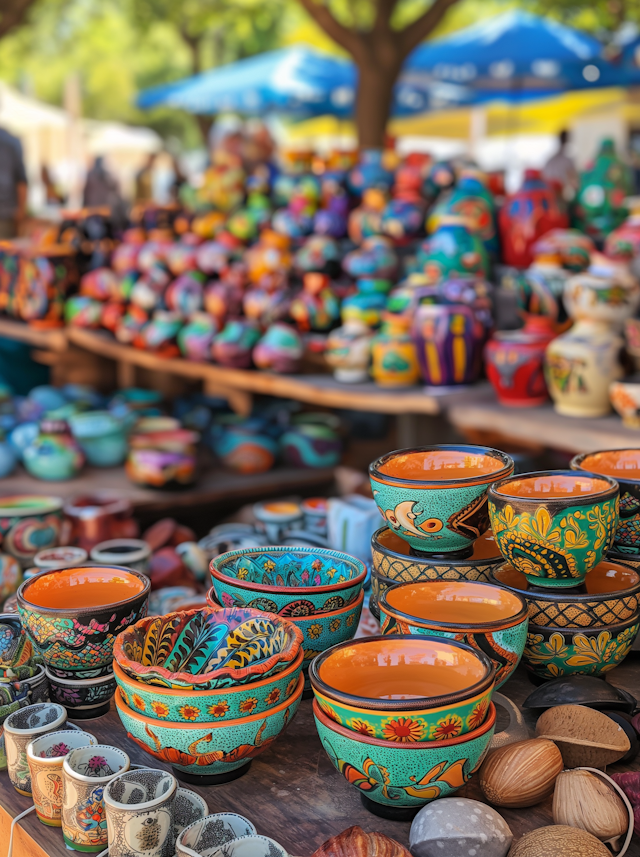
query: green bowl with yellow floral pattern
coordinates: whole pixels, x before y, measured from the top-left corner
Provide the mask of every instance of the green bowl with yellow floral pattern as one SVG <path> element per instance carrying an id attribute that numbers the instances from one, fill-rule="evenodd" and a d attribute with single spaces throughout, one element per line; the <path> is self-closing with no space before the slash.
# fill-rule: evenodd
<path id="1" fill-rule="evenodd" d="M 640 614 L 636 613 L 631 618 L 619 623 L 578 629 L 574 628 L 530 625 L 523 655 L 522 662 L 529 671 L 541 679 L 549 680 L 565 676 L 578 675 L 602 676 L 619 665 L 631 649 L 640 628 Z"/>

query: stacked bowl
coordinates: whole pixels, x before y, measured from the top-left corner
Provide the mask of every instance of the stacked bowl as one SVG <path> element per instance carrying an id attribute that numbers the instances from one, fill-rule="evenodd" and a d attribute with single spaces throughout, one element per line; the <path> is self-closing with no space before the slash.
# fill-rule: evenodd
<path id="1" fill-rule="evenodd" d="M 114 650 L 114 668 L 118 689 L 115 702 L 121 720 L 130 737 L 153 757 L 172 764 L 179 779 L 200 784 L 227 782 L 245 774 L 253 758 L 272 744 L 297 712 L 303 689 L 302 666 L 302 633 L 287 619 L 253 609 L 205 607 L 143 619 L 118 636 Z"/>
<path id="2" fill-rule="evenodd" d="M 42 657 L 49 682 L 51 700 L 63 705 L 74 719 L 97 717 L 107 712 L 116 687 L 112 664 L 114 643 L 117 635 L 146 615 L 150 584 L 149 579 L 142 573 L 119 566 L 78 566 L 45 571 L 25 581 L 20 587 L 17 594 L 18 610 L 23 627 L 31 641 L 36 653 Z"/>
<path id="3" fill-rule="evenodd" d="M 298 627 L 303 636 L 303 670 L 306 676 L 309 665 L 315 656 L 330 647 L 353 638 L 358 626 L 364 598 L 363 587 L 367 570 L 360 560 L 341 552 L 313 547 L 287 547 L 260 547 L 235 550 L 222 554 L 211 561 L 212 587 L 207 597 L 211 606 L 254 608 L 271 612 L 287 619 Z"/>
<path id="4" fill-rule="evenodd" d="M 364 806 L 377 815 L 399 819 L 412 817 L 427 801 L 446 796 L 461 787 L 478 767 L 490 743 L 495 727 L 495 709 L 491 701 L 495 683 L 495 669 L 488 656 L 461 642 L 435 637 L 403 635 L 365 638 L 340 644 L 314 658 L 310 668 L 310 678 L 315 696 L 313 711 L 321 742 L 335 768 L 359 791 Z"/>

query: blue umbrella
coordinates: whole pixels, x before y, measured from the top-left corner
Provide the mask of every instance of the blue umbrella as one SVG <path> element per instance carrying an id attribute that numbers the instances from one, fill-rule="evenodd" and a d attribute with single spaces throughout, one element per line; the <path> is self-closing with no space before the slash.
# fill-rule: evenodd
<path id="1" fill-rule="evenodd" d="M 303 117 L 328 114 L 347 117 L 353 113 L 357 88 L 357 71 L 353 63 L 300 46 L 296 46 L 255 56 L 176 82 L 141 92 L 136 103 L 143 108 L 164 105 L 183 109 L 196 114 L 211 114 L 226 112 L 256 115 L 277 112 Z M 399 82 L 395 90 L 394 115 L 406 115 L 422 112 L 431 107 L 468 101 L 468 91 L 454 83 L 435 81 L 414 82 L 407 80 Z"/>
<path id="2" fill-rule="evenodd" d="M 474 103 L 499 97 L 514 100 L 543 97 L 564 91 L 597 87 L 623 85 L 628 81 L 620 69 L 603 58 L 603 47 L 596 38 L 556 22 L 523 11 L 513 10 L 483 21 L 445 37 L 422 44 L 412 53 L 404 67 L 402 78 L 418 86 L 438 81 L 460 85 L 472 90 Z"/>

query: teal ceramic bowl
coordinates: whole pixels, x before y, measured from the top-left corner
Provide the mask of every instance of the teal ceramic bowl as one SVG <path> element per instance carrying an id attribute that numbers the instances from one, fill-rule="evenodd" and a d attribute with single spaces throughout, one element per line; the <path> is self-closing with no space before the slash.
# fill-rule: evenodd
<path id="1" fill-rule="evenodd" d="M 464 785 L 481 764 L 495 730 L 496 711 L 493 702 L 485 721 L 478 729 L 450 740 L 412 743 L 399 743 L 377 739 L 348 730 L 326 716 L 314 700 L 313 711 L 321 742 L 332 763 L 348 782 L 360 791 L 362 801 L 366 808 L 376 814 L 401 820 L 411 818 L 422 806 L 435 799 L 448 796 Z"/>
<path id="2" fill-rule="evenodd" d="M 336 644 L 344 642 L 353 638 L 358 627 L 364 600 L 364 592 L 361 592 L 356 602 L 333 612 L 298 618 L 291 620 L 302 633 L 303 637 L 303 671 L 306 673 L 311 662 L 316 656 Z"/>
<path id="3" fill-rule="evenodd" d="M 467 445 L 439 445 L 399 450 L 388 453 L 372 463 L 369 468 L 373 496 L 387 525 L 415 550 L 430 554 L 445 554 L 456 553 L 460 559 L 471 555 L 474 541 L 490 527 L 487 506 L 487 490 L 492 483 L 513 473 L 513 460 L 504 453 L 487 447 Z"/>
<path id="4" fill-rule="evenodd" d="M 188 690 L 222 688 L 258 681 L 283 670 L 296 658 L 302 643 L 302 634 L 290 621 L 274 615 L 241 608 L 217 609 L 206 607 L 150 617 L 139 621 L 117 637 L 112 656 L 123 671 L 136 680 L 147 684 Z"/>
<path id="5" fill-rule="evenodd" d="M 123 424 L 108 411 L 91 411 L 73 415 L 68 419 L 73 434 L 82 449 L 89 464 L 98 467 L 105 467 L 118 466 L 124 462 L 128 449 L 127 437 Z"/>
<path id="6" fill-rule="evenodd" d="M 263 547 L 233 550 L 214 558 L 210 566 L 214 593 L 217 601 L 224 607 L 248 607 L 278 614 L 288 619 L 333 612 L 357 601 L 362 589 L 366 575 L 366 568 L 360 560 L 341 552 L 320 548 L 288 547 Z"/>
<path id="7" fill-rule="evenodd" d="M 158 760 L 171 764 L 177 777 L 182 780 L 202 785 L 228 782 L 241 776 L 248 770 L 251 760 L 268 748 L 281 734 L 297 711 L 303 693 L 304 679 L 300 675 L 296 689 L 289 699 L 269 711 L 226 722 L 188 723 L 163 723 L 134 711 L 127 706 L 118 687 L 115 699 L 119 717 L 129 737 L 144 750 Z"/>
<path id="8" fill-rule="evenodd" d="M 125 703 L 134 711 L 159 721 L 173 723 L 221 721 L 235 720 L 251 714 L 260 714 L 289 699 L 295 691 L 302 668 L 303 653 L 301 648 L 296 657 L 286 669 L 261 681 L 219 689 L 197 690 L 172 689 L 147 685 L 130 677 L 114 661 L 114 674 Z"/>

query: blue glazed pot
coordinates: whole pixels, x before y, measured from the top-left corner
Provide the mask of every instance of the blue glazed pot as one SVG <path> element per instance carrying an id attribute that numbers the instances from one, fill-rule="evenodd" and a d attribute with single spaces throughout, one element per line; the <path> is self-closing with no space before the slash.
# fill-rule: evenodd
<path id="1" fill-rule="evenodd" d="M 242 473 L 258 473 L 267 471 L 274 465 L 278 447 L 277 441 L 266 431 L 265 424 L 260 420 L 243 418 L 233 415 L 226 415 L 217 419 L 211 430 L 211 443 L 213 450 L 225 466 Z"/>
<path id="2" fill-rule="evenodd" d="M 72 432 L 84 453 L 89 464 L 98 467 L 108 467 L 117 466 L 123 463 L 126 457 L 128 447 L 126 435 L 123 424 L 108 411 L 94 411 L 75 415 L 69 419 Z"/>
<path id="3" fill-rule="evenodd" d="M 66 422 L 62 420 L 43 420 L 40 424 L 40 431 L 38 435 L 23 451 L 23 463 L 30 475 L 40 479 L 54 481 L 67 480 L 77 475 L 84 462 L 84 456 L 79 446 L 70 433 Z"/>

